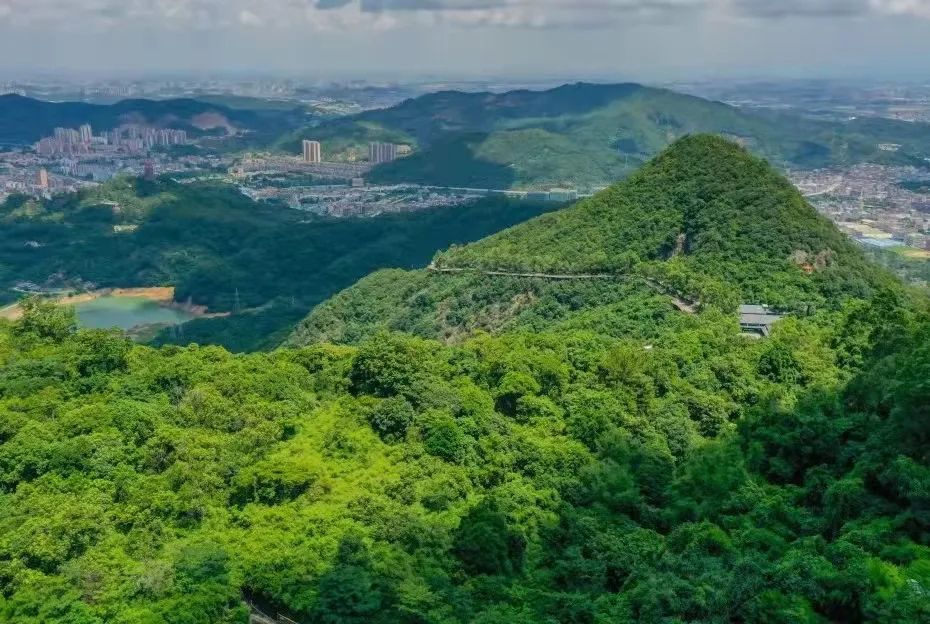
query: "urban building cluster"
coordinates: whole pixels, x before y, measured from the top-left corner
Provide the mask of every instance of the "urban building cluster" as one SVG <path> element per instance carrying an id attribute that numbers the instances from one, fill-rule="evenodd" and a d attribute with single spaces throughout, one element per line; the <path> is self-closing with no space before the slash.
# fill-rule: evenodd
<path id="1" fill-rule="evenodd" d="M 300 158 L 268 154 L 245 154 L 236 164 L 229 168 L 229 174 L 237 179 L 278 174 L 303 174 L 326 180 L 346 181 L 366 175 L 371 169 L 371 165 L 366 162 L 322 162 L 322 160 L 307 160 L 307 154 Z"/>
<path id="2" fill-rule="evenodd" d="M 39 155 L 47 157 L 66 156 L 120 150 L 132 153 L 139 153 L 159 146 L 166 147 L 174 145 L 183 145 L 188 143 L 188 136 L 185 130 L 162 128 L 158 129 L 137 125 L 124 125 L 95 136 L 91 124 L 83 124 L 78 129 L 66 128 L 55 128 L 53 136 L 43 138 L 34 146 Z"/>
<path id="3" fill-rule="evenodd" d="M 414 185 L 370 186 L 362 188 L 350 186 L 310 187 L 290 190 L 283 199 L 291 208 L 332 217 L 369 217 L 384 214 L 408 212 L 461 205 L 477 198 L 474 194 L 462 192 L 440 191 Z"/>
<path id="4" fill-rule="evenodd" d="M 91 151 L 76 149 L 64 154 L 44 155 L 35 150 L 22 150 L 0 151 L 0 204 L 11 194 L 22 194 L 37 197 L 48 197 L 53 194 L 75 192 L 83 188 L 104 182 L 118 175 L 140 176 L 152 178 L 161 174 L 173 174 L 187 177 L 227 170 L 232 163 L 231 158 L 213 154 L 177 154 L 166 151 L 133 151 L 96 147 Z"/>
<path id="5" fill-rule="evenodd" d="M 371 142 L 368 146 L 368 163 L 374 165 L 388 163 L 410 154 L 412 150 L 409 145 L 379 142 Z M 302 143 L 302 159 L 305 164 L 319 164 L 324 162 L 321 143 L 315 140 L 305 139 Z"/>
<path id="6" fill-rule="evenodd" d="M 791 173 L 792 181 L 820 212 L 835 222 L 839 228 L 864 245 L 885 248 L 900 247 L 907 255 L 930 258 L 930 172 L 916 167 L 897 167 L 869 164 L 863 164 L 846 169 L 829 169 Z"/>

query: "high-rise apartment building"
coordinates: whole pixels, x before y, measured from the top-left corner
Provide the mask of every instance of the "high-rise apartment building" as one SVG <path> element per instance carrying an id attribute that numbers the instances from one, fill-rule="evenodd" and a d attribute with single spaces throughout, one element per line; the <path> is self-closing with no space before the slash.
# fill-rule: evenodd
<path id="1" fill-rule="evenodd" d="M 396 160 L 398 156 L 398 148 L 397 144 L 373 142 L 369 144 L 369 161 L 373 164 L 378 164 L 390 162 Z"/>
<path id="2" fill-rule="evenodd" d="M 44 189 L 48 189 L 50 185 L 49 180 L 49 176 L 48 172 L 45 168 L 41 168 L 38 173 L 37 178 L 37 184 L 40 188 Z"/>
<path id="3" fill-rule="evenodd" d="M 144 176 L 145 180 L 150 181 L 155 181 L 155 163 L 151 160 L 146 160 L 144 164 Z"/>
<path id="4" fill-rule="evenodd" d="M 54 129 L 54 137 L 64 144 L 68 145 L 78 143 L 81 141 L 81 135 L 77 130 L 59 127 Z"/>
<path id="5" fill-rule="evenodd" d="M 303 140 L 303 160 L 307 163 L 322 163 L 321 150 L 321 145 L 319 142 L 310 140 Z"/>
<path id="6" fill-rule="evenodd" d="M 92 126 L 89 124 L 85 124 L 80 126 L 79 130 L 81 143 L 90 144 L 93 138 Z"/>
<path id="7" fill-rule="evenodd" d="M 36 146 L 36 150 L 39 155 L 49 157 L 60 153 L 61 149 L 61 142 L 57 139 L 51 137 L 47 137 L 40 140 Z"/>

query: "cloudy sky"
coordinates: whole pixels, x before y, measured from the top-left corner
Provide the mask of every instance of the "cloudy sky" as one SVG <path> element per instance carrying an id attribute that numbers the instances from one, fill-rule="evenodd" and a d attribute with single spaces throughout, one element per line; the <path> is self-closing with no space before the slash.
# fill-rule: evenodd
<path id="1" fill-rule="evenodd" d="M 605 76 L 645 78 L 784 75 L 789 76 L 906 76 L 930 78 L 930 0 L 0 0 L 0 69 L 9 71 L 62 70 L 91 73 L 153 71 L 236 71 L 330 75 L 420 74 L 434 72 L 450 75 Z"/>

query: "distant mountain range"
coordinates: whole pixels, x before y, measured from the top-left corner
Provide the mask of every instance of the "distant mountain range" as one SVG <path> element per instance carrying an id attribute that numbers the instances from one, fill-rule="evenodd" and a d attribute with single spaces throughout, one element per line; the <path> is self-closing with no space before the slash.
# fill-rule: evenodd
<path id="1" fill-rule="evenodd" d="M 85 123 L 91 124 L 96 132 L 113 128 L 125 123 L 137 123 L 150 126 L 185 129 L 194 134 L 222 131 L 228 128 L 246 129 L 258 132 L 281 132 L 283 128 L 292 127 L 306 121 L 301 110 L 246 110 L 190 99 L 158 100 L 132 99 L 109 105 L 90 104 L 79 102 L 48 102 L 15 95 L 2 95 L 0 99 L 0 144 L 29 144 L 51 134 L 57 126 L 73 128 Z"/>
<path id="2" fill-rule="evenodd" d="M 411 157 L 376 168 L 371 180 L 383 182 L 408 182 L 488 188 L 528 188 L 561 184 L 585 187 L 604 185 L 628 175 L 679 137 L 696 133 L 724 134 L 780 166 L 809 168 L 856 162 L 882 162 L 926 165 L 930 152 L 930 125 L 873 118 L 831 122 L 792 115 L 747 111 L 718 102 L 635 84 L 596 85 L 583 83 L 567 85 L 546 91 L 519 90 L 500 94 L 446 91 L 411 99 L 396 106 L 331 121 L 287 135 L 277 147 L 297 153 L 301 137 L 323 141 L 324 157 L 339 159 L 364 158 L 369 140 L 411 144 L 416 150 Z"/>

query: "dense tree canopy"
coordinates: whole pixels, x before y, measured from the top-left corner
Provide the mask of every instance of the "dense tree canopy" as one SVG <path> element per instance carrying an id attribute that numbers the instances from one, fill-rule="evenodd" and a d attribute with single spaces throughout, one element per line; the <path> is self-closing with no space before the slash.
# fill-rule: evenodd
<path id="1" fill-rule="evenodd" d="M 217 347 L 136 347 L 116 332 L 74 330 L 61 308 L 30 304 L 22 321 L 0 326 L 0 615 L 8 623 L 245 622 L 244 596 L 303 622 L 800 622 L 916 622 L 930 617 L 930 523 L 927 443 L 930 439 L 930 321 L 894 296 L 812 319 L 785 321 L 765 342 L 742 337 L 726 315 L 704 314 L 651 344 L 587 332 L 478 335 L 454 347 L 391 333 L 378 333 L 355 348 L 322 345 L 236 357 Z"/>

